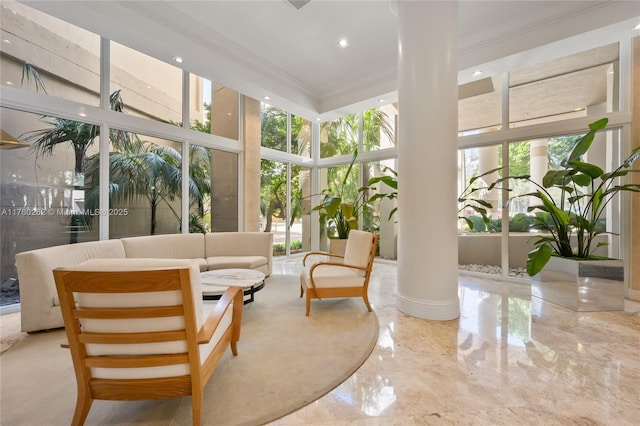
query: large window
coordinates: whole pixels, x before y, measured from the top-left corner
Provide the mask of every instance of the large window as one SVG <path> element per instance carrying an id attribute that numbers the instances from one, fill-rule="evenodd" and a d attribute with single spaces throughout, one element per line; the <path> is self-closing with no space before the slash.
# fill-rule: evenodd
<path id="1" fill-rule="evenodd" d="M 327 122 L 320 123 L 320 157 L 325 158 L 351 154 L 357 149 L 359 138 L 359 130 L 360 114 L 346 116 Z"/>
<path id="2" fill-rule="evenodd" d="M 458 180 L 459 263 L 463 269 L 468 269 L 480 272 L 500 274 L 501 270 L 501 239 L 500 234 L 502 226 L 501 213 L 501 192 L 499 188 L 489 189 L 491 183 L 500 177 L 500 170 L 495 170 L 502 166 L 500 145 L 495 145 L 484 147 L 459 150 Z"/>
<path id="3" fill-rule="evenodd" d="M 3 143 L 0 152 L 0 219 L 2 255 L 1 282 L 17 277 L 15 266 L 15 254 L 26 250 L 98 239 L 97 223 L 98 213 L 86 205 L 85 175 L 88 158 L 97 156 L 99 140 L 99 127 L 86 123 L 54 117 L 41 117 L 34 114 L 3 108 L 0 115 L 0 126 L 3 132 Z"/>
<path id="4" fill-rule="evenodd" d="M 2 26 L 1 33 L 2 46 L 1 50 L 0 73 L 3 85 L 44 93 L 51 96 L 95 105 L 99 104 L 100 71 L 100 39 L 97 35 L 65 22 L 20 3 L 12 1 L 3 1 L 0 9 Z"/>
<path id="5" fill-rule="evenodd" d="M 595 114 L 618 111 L 618 65 L 619 45 L 615 43 L 609 45 L 532 66 L 511 71 L 509 85 L 509 107 L 510 127 L 518 127 L 544 122 L 561 120 Z"/>
<path id="6" fill-rule="evenodd" d="M 363 143 L 364 151 L 370 151 L 396 147 L 397 143 L 396 132 L 398 112 L 397 105 L 393 104 L 389 104 L 377 108 L 368 110 L 363 112 L 363 118 L 362 122 L 363 132 Z"/>
<path id="7" fill-rule="evenodd" d="M 113 131 L 112 135 L 118 132 L 121 137 L 117 138 L 112 137 L 109 155 L 109 171 L 110 181 L 109 186 L 110 238 L 118 238 L 131 236 L 179 233 L 182 225 L 181 208 L 182 165 L 181 144 L 140 134 Z M 87 160 L 87 196 L 93 207 L 97 207 L 99 184 L 96 178 L 99 174 L 99 157 L 93 156 Z"/>
<path id="8" fill-rule="evenodd" d="M 177 124 L 182 123 L 182 70 L 176 67 L 114 42 L 111 42 L 111 93 L 119 92 L 129 109 L 129 113 L 155 120 Z"/>
<path id="9" fill-rule="evenodd" d="M 291 153 L 299 155 L 307 158 L 311 157 L 311 142 L 312 126 L 310 121 L 298 116 L 291 115 Z"/>
<path id="10" fill-rule="evenodd" d="M 461 135 L 465 135 L 481 133 L 500 130 L 502 127 L 502 76 L 483 77 L 478 76 L 476 80 L 459 85 L 458 90 L 459 95 L 458 108 L 458 130 Z"/>
<path id="11" fill-rule="evenodd" d="M 261 103 L 261 145 L 268 148 L 286 152 L 287 150 L 287 113 L 283 110 L 265 103 Z"/>

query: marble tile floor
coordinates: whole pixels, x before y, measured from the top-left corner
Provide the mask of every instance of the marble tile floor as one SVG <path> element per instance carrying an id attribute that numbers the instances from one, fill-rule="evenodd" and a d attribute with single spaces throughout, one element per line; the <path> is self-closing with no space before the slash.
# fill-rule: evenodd
<path id="1" fill-rule="evenodd" d="M 344 383 L 320 399 L 293 413 L 270 424 L 274 426 L 305 425 L 402 425 L 640 425 L 640 303 L 626 301 L 625 312 L 577 313 L 531 297 L 529 285 L 525 284 L 461 275 L 458 282 L 462 316 L 457 320 L 441 322 L 418 319 L 399 312 L 395 307 L 396 266 L 394 262 L 376 261 L 369 294 L 380 325 L 379 340 L 369 359 Z M 19 312 L 0 316 L 0 334 L 4 347 L 20 339 Z M 274 261 L 274 273 L 299 275 L 300 257 Z"/>
<path id="2" fill-rule="evenodd" d="M 530 285 L 463 275 L 459 277 L 461 316 L 456 320 L 443 322 L 423 320 L 405 315 L 395 308 L 396 263 L 376 262 L 370 288 L 370 299 L 380 323 L 379 340 L 369 359 L 344 383 L 317 401 L 271 424 L 276 426 L 297 425 L 640 425 L 640 303 L 625 301 L 625 312 L 577 313 L 530 296 Z M 299 274 L 300 261 L 293 258 L 276 262 L 275 273 Z"/>

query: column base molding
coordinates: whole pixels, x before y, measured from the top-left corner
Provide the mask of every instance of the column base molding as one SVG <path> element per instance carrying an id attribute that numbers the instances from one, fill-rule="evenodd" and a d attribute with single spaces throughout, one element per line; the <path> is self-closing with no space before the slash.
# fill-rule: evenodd
<path id="1" fill-rule="evenodd" d="M 450 300 L 428 300 L 411 298 L 398 294 L 396 296 L 396 305 L 397 309 L 406 314 L 417 318 L 440 321 L 447 321 L 456 319 L 460 317 L 460 307 L 458 298 Z"/>

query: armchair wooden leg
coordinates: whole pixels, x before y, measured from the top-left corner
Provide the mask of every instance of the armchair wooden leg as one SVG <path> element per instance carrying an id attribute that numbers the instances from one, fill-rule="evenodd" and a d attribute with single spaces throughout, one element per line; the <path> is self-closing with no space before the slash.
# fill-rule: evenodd
<path id="1" fill-rule="evenodd" d="M 93 399 L 90 397 L 88 389 L 84 389 L 78 388 L 78 393 L 76 405 L 72 423 L 73 426 L 82 426 L 85 422 L 89 412 L 92 405 Z"/>
<path id="2" fill-rule="evenodd" d="M 308 317 L 310 313 L 311 299 L 309 292 L 307 292 L 306 303 L 306 316 Z"/>
<path id="3" fill-rule="evenodd" d="M 193 391 L 192 400 L 192 422 L 193 426 L 201 426 L 202 420 L 202 407 L 203 393 L 202 389 Z"/>
<path id="4" fill-rule="evenodd" d="M 368 297 L 369 296 L 365 293 L 363 296 L 363 299 L 367 309 L 370 313 L 372 310 L 372 309 L 369 302 Z"/>

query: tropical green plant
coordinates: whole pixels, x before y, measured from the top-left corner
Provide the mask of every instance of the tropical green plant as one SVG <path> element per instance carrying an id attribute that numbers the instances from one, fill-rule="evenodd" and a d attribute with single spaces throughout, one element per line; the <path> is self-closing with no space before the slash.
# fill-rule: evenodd
<path id="1" fill-rule="evenodd" d="M 341 181 L 333 188 L 327 188 L 322 191 L 323 198 L 321 203 L 311 209 L 320 213 L 320 222 L 329 224 L 329 237 L 335 235 L 340 239 L 344 239 L 348 238 L 350 230 L 358 228 L 358 217 L 362 208 L 365 204 L 366 187 L 359 188 L 356 192 L 355 196 L 349 197 L 348 190 L 349 178 L 358 154 L 357 148 L 353 153 L 351 161 Z"/>
<path id="2" fill-rule="evenodd" d="M 508 179 L 512 179 L 528 181 L 537 188 L 534 192 L 518 195 L 511 198 L 528 197 L 538 198 L 540 204 L 528 207 L 528 212 L 541 211 L 547 214 L 532 216 L 533 227 L 543 232 L 535 237 L 534 249 L 529 253 L 527 261 L 527 271 L 531 277 L 541 271 L 552 255 L 567 258 L 594 259 L 593 251 L 598 247 L 607 246 L 607 242 L 596 242 L 596 236 L 609 233 L 602 227 L 602 218 L 607 206 L 618 193 L 625 191 L 640 192 L 640 184 L 620 184 L 619 179 L 630 173 L 639 171 L 630 168 L 640 156 L 640 148 L 634 149 L 626 160 L 611 172 L 606 172 L 597 165 L 585 162 L 581 159 L 591 146 L 596 133 L 606 127 L 608 119 L 604 118 L 589 124 L 589 131 L 579 138 L 565 159 L 546 173 L 541 184 L 531 179 L 529 175 L 507 176 L 497 180 L 489 186 L 493 187 Z M 572 247 L 572 237 L 577 241 L 577 247 Z M 553 190 L 559 194 L 553 197 Z"/>
<path id="3" fill-rule="evenodd" d="M 468 208 L 479 214 L 486 230 L 491 225 L 491 218 L 489 212 L 494 206 L 490 203 L 482 198 L 483 194 L 492 189 L 484 183 L 483 178 L 500 170 L 502 168 L 494 168 L 479 175 L 471 177 L 468 183 L 458 198 L 458 219 L 462 220 L 466 223 L 470 230 L 474 231 L 476 224 L 464 213 Z"/>
<path id="4" fill-rule="evenodd" d="M 459 207 L 458 210 L 458 219 L 463 220 L 472 231 L 478 229 L 478 221 L 481 220 L 485 229 L 490 225 L 491 219 L 488 211 L 493 208 L 491 203 L 481 198 L 483 193 L 491 188 L 485 184 L 482 178 L 498 171 L 501 168 L 495 168 L 477 176 L 472 177 L 463 191 L 458 198 Z M 375 193 L 369 199 L 370 204 L 384 198 L 395 201 L 398 197 L 398 172 L 385 166 L 382 171 L 387 174 L 370 178 L 368 181 L 367 189 L 373 190 L 375 185 L 381 182 L 391 188 L 391 191 L 379 192 Z M 478 213 L 481 216 L 469 216 L 464 213 L 468 208 Z M 389 213 L 388 220 L 390 220 L 397 211 L 397 207 L 395 207 Z"/>
<path id="5" fill-rule="evenodd" d="M 369 198 L 369 202 L 372 203 L 378 200 L 386 198 L 393 201 L 397 199 L 398 195 L 398 172 L 388 167 L 383 167 L 382 171 L 386 174 L 379 176 L 375 176 L 368 179 L 367 188 L 373 190 L 378 183 L 383 183 L 392 189 L 389 191 L 375 193 Z M 389 212 L 388 219 L 389 221 L 397 211 L 397 205 Z"/>

